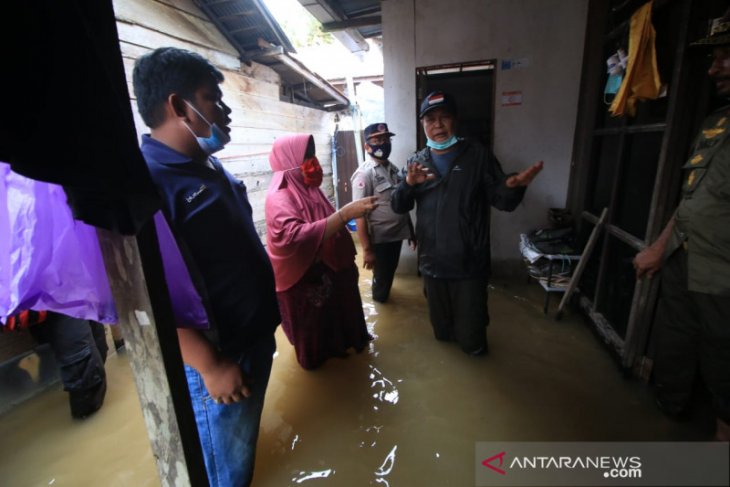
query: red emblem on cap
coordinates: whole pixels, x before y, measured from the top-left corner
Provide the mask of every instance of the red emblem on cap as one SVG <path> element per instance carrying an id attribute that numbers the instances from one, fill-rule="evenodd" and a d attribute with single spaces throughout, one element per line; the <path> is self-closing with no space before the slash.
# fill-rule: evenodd
<path id="1" fill-rule="evenodd" d="M 386 128 L 385 124 L 379 124 L 377 128 L 377 129 L 379 132 L 383 132 L 387 130 L 387 126 Z"/>
<path id="2" fill-rule="evenodd" d="M 444 100 L 444 96 L 442 93 L 438 93 L 431 96 L 428 100 L 428 104 L 431 105 L 439 103 L 442 103 Z"/>

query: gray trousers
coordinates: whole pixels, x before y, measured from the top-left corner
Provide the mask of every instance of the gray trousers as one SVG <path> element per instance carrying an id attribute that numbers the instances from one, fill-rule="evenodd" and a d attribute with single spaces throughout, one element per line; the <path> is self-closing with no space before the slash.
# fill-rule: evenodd
<path id="1" fill-rule="evenodd" d="M 685 409 L 690 400 L 695 379 L 699 373 L 712 396 L 716 415 L 726 422 L 730 422 L 730 297 L 688 291 L 687 268 L 687 252 L 680 248 L 667 260 L 662 269 L 662 286 L 656 322 L 657 330 L 653 376 L 657 397 L 668 411 L 678 413 Z"/>

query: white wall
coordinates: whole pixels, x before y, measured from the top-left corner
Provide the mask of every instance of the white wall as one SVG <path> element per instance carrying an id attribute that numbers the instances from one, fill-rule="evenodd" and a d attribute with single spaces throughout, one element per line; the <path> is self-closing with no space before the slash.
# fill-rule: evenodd
<path id="1" fill-rule="evenodd" d="M 266 193 L 271 176 L 268 155 L 275 138 L 288 133 L 308 133 L 314 136 L 318 156 L 326 176 L 322 188 L 330 198 L 334 199 L 331 172 L 331 136 L 334 130 L 334 114 L 279 101 L 280 79 L 278 74 L 268 67 L 254 63 L 249 67 L 239 61 L 237 52 L 192 0 L 113 0 L 120 42 L 137 130 L 140 135 L 149 132 L 138 113 L 132 85 L 132 70 L 138 57 L 156 48 L 169 46 L 187 49 L 202 55 L 224 73 L 225 80 L 221 87 L 224 101 L 232 110 L 232 141 L 217 156 L 231 173 L 245 182 L 253 210 L 255 223 L 260 235 L 265 235 L 264 205 Z"/>
<path id="2" fill-rule="evenodd" d="M 547 225 L 547 208 L 565 205 L 578 100 L 588 0 L 400 0 L 382 1 L 383 12 L 385 115 L 391 129 L 395 134 L 392 160 L 401 166 L 416 147 L 416 103 L 415 68 L 424 66 L 490 59 L 498 60 L 496 74 L 494 149 L 506 172 L 520 170 L 539 160 L 545 160 L 545 169 L 530 187 L 521 206 L 514 213 L 492 212 L 492 252 L 496 271 L 500 262 L 519 259 L 518 234 Z M 501 92 L 522 91 L 523 105 L 501 107 Z M 501 70 L 502 59 L 527 59 L 527 68 Z"/>

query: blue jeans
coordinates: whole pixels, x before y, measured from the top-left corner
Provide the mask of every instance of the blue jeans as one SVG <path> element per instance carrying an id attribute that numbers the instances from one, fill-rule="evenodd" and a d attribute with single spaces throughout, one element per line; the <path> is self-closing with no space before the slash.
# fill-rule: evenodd
<path id="1" fill-rule="evenodd" d="M 238 362 L 244 374 L 251 378 L 251 397 L 229 405 L 215 403 L 208 393 L 201 375 L 193 368 L 185 364 L 185 370 L 205 463 L 208 478 L 211 487 L 235 487 L 248 486 L 252 479 L 255 460 L 255 450 L 265 393 L 271 370 L 273 355 L 276 348 L 275 340 L 273 334 L 260 339 L 242 354 Z"/>

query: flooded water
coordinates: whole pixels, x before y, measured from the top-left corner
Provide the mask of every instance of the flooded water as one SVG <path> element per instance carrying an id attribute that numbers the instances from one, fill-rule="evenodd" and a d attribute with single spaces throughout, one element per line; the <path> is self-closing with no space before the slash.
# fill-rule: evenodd
<path id="1" fill-rule="evenodd" d="M 104 486 L 115 487 L 158 486 L 159 482 L 129 365 L 126 355 L 111 354 L 107 360 L 108 389 L 104 405 L 98 413 L 82 421 L 71 419 L 67 395 L 58 384 L 0 417 L 0 484 L 4 487 L 59 486 Z"/>
<path id="2" fill-rule="evenodd" d="M 315 372 L 299 368 L 293 350 L 280 330 L 277 334 L 278 347 L 263 416 L 254 483 L 256 487 L 307 486 L 474 486 L 474 448 L 477 441 L 540 441 L 697 440 L 710 438 L 712 425 L 670 422 L 657 412 L 647 389 L 636 381 L 623 379 L 614 361 L 581 319 L 568 317 L 558 322 L 542 314 L 543 295 L 535 285 L 494 283 L 490 291 L 490 355 L 476 358 L 463 354 L 456 345 L 436 341 L 432 336 L 419 278 L 398 274 L 389 304 L 374 304 L 370 298 L 369 273 L 362 271 L 361 286 L 368 326 L 375 338 L 364 352 L 344 359 L 332 359 Z M 0 417 L 0 484 L 4 486 L 143 486 L 159 484 L 126 356 L 122 354 L 108 358 L 109 390 L 104 408 L 86 421 L 71 420 L 66 395 L 58 385 Z"/>

